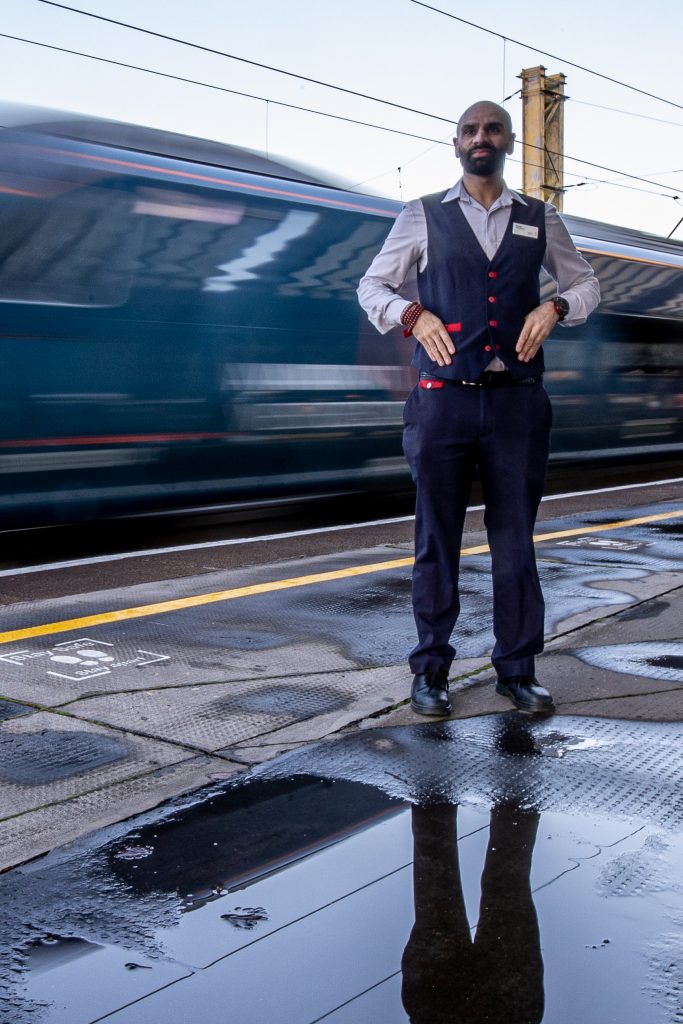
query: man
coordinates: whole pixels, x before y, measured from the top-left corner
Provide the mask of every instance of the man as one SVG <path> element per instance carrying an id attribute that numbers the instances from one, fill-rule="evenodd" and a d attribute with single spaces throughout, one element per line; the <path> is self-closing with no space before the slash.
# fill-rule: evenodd
<path id="1" fill-rule="evenodd" d="M 481 101 L 468 108 L 459 120 L 454 150 L 463 167 L 463 176 L 451 190 L 410 202 L 404 208 L 358 288 L 359 300 L 372 322 L 382 333 L 401 323 L 417 340 L 413 361 L 420 378 L 405 406 L 404 449 L 416 487 L 415 550 L 413 605 L 419 641 L 409 657 L 413 678 L 411 705 L 421 715 L 449 713 L 448 673 L 455 651 L 449 641 L 459 613 L 458 578 L 461 536 L 472 480 L 478 468 L 484 494 L 486 527 L 492 559 L 494 647 L 492 661 L 498 676 L 497 690 L 525 711 L 551 710 L 552 695 L 535 680 L 535 655 L 543 650 L 544 604 L 535 563 L 533 528 L 545 478 L 551 420 L 550 404 L 542 384 L 543 343 L 559 320 L 567 326 L 583 323 L 599 302 L 599 288 L 591 267 L 578 253 L 553 206 L 508 190 L 503 178 L 504 158 L 513 151 L 515 137 L 508 112 L 493 102 Z M 553 300 L 540 303 L 539 272 L 543 267 L 556 282 L 558 293 Z"/>

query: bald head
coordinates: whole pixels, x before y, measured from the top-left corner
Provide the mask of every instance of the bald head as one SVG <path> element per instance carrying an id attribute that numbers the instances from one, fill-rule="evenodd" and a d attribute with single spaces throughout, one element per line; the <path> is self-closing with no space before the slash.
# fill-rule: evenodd
<path id="1" fill-rule="evenodd" d="M 513 152 L 515 138 L 509 113 L 498 104 L 485 100 L 474 103 L 464 111 L 459 120 L 457 135 L 454 140 L 456 153 L 466 175 L 473 175 L 480 178 L 494 178 L 502 180 L 502 171 L 506 156 Z"/>
<path id="2" fill-rule="evenodd" d="M 511 118 L 507 110 L 492 101 L 482 100 L 474 103 L 463 112 L 458 120 L 458 137 L 463 127 L 474 119 L 478 121 L 481 118 L 498 120 L 502 123 L 509 134 L 513 135 L 512 123 Z"/>

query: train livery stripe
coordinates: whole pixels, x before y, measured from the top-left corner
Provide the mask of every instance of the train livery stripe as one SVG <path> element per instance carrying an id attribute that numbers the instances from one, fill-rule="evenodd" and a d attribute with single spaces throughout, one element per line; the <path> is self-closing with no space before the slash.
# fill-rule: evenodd
<path id="1" fill-rule="evenodd" d="M 610 258 L 656 266 L 666 267 L 679 270 L 683 269 L 682 264 L 675 262 L 658 260 L 625 253 L 618 253 L 612 250 L 604 249 L 597 249 L 578 243 L 577 247 L 580 252 L 591 255 L 605 256 Z"/>
<path id="2" fill-rule="evenodd" d="M 42 636 L 57 634 L 90 628 L 96 626 L 156 615 L 273 592 L 328 582 L 407 567 L 413 564 L 413 557 L 405 558 L 349 567 L 342 569 L 250 585 L 233 589 L 196 595 L 155 603 L 54 622 L 0 633 L 0 645 Z M 535 535 L 534 540 L 536 544 L 568 537 L 628 528 L 683 517 L 683 509 L 613 522 Z M 487 544 L 461 549 L 462 556 L 485 554 L 489 549 Z"/>
<path id="3" fill-rule="evenodd" d="M 86 436 L 42 437 L 30 439 L 14 439 L 0 440 L 0 449 L 18 449 L 48 447 L 90 446 L 96 445 L 151 443 L 162 443 L 180 441 L 211 440 L 226 440 L 233 436 L 225 432 L 184 432 L 180 433 L 163 433 L 94 435 Z"/>
<path id="4" fill-rule="evenodd" d="M 232 179 L 223 176 L 203 174 L 180 168 L 171 168 L 158 164 L 127 160 L 67 150 L 55 150 L 56 155 L 76 160 L 89 161 L 103 165 L 136 171 L 145 171 L 202 184 L 217 185 L 247 192 L 265 194 L 304 202 L 386 216 L 391 215 L 386 208 L 374 207 L 368 203 L 356 203 L 340 198 L 340 193 L 332 198 L 318 194 L 309 194 L 302 190 L 280 188 Z M 37 147 L 39 151 L 52 153 L 47 147 Z M 267 179 L 266 175 L 250 175 Z M 167 158 L 169 162 L 178 158 Z M 307 186 L 326 188 L 322 186 Z"/>

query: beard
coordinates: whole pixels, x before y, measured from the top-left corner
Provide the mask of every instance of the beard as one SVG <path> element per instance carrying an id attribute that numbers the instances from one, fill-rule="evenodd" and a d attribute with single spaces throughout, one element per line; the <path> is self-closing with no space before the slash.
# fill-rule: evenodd
<path id="1" fill-rule="evenodd" d="M 475 157 L 466 151 L 462 153 L 460 159 L 464 170 L 470 174 L 480 176 L 490 176 L 502 169 L 505 159 L 505 152 L 500 150 L 489 150 L 485 155 Z"/>

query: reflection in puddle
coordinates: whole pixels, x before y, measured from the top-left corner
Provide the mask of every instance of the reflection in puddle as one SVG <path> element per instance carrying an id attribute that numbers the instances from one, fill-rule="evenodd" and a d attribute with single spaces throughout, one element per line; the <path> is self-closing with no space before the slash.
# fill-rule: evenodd
<path id="1" fill-rule="evenodd" d="M 531 860 L 540 817 L 537 812 L 525 811 L 513 804 L 500 804 L 491 809 L 488 843 L 481 880 L 481 900 L 478 920 L 472 936 L 468 922 L 460 874 L 457 839 L 457 807 L 449 804 L 425 806 L 411 809 L 414 844 L 413 866 L 415 922 L 402 957 L 402 1001 L 412 1024 L 450 1024 L 454 1021 L 493 1024 L 536 1024 L 542 1020 L 544 1005 L 543 968 L 539 930 L 530 884 Z"/>
<path id="2" fill-rule="evenodd" d="M 98 945 L 77 937 L 69 936 L 60 936 L 48 934 L 29 943 L 27 951 L 28 967 L 32 974 L 37 975 L 45 971 L 54 970 L 65 964 L 96 952 Z"/>
<path id="3" fill-rule="evenodd" d="M 196 1024 L 228 1019 L 247 1024 L 472 1024 L 671 1024 L 681 1018 L 683 900 L 680 726 L 570 718 L 539 720 L 511 713 L 480 719 L 371 730 L 297 751 L 242 778 L 138 819 L 0 877 L 0 1019 L 16 1024 L 157 1024 L 165 1020 Z"/>

